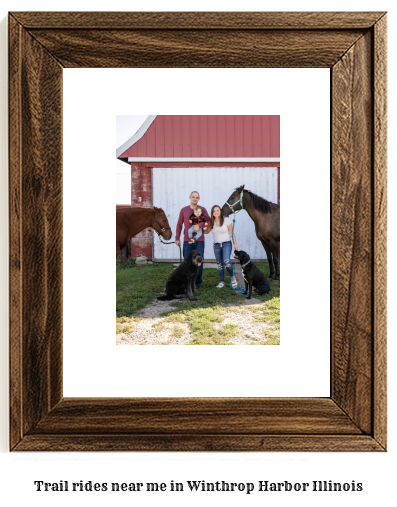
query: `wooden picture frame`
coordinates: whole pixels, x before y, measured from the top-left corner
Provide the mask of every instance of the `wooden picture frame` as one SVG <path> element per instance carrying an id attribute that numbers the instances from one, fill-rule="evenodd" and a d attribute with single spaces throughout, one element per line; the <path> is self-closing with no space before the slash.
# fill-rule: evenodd
<path id="1" fill-rule="evenodd" d="M 17 12 L 9 14 L 10 232 L 10 450 L 23 451 L 384 451 L 386 447 L 386 13 L 117 13 Z M 331 237 L 331 394 L 329 398 L 62 398 L 62 69 L 66 67 L 326 67 L 331 69 Z"/>

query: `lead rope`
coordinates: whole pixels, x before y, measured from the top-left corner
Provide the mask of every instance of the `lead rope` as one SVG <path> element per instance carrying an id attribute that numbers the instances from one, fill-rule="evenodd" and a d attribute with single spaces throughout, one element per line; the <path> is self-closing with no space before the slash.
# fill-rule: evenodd
<path id="1" fill-rule="evenodd" d="M 245 296 L 242 292 L 246 291 L 245 290 L 245 287 L 240 286 L 234 287 L 232 287 L 232 282 L 234 275 L 235 277 L 236 265 L 237 260 L 235 257 L 234 262 L 235 260 L 234 265 L 233 274 L 232 278 L 230 282 L 230 288 L 233 290 L 239 290 L 241 295 L 244 297 L 248 297 L 249 293 L 248 292 Z M 232 239 L 232 244 L 234 247 L 234 236 L 235 220 L 235 216 L 236 212 L 232 209 L 234 216 L 233 220 Z"/>
<path id="2" fill-rule="evenodd" d="M 176 243 L 174 242 L 176 241 L 167 243 L 165 242 L 161 239 L 161 235 L 155 231 L 158 235 L 159 239 L 163 244 L 168 245 Z M 181 246 L 182 245 L 176 245 L 179 247 L 180 253 L 180 263 L 182 263 Z"/>

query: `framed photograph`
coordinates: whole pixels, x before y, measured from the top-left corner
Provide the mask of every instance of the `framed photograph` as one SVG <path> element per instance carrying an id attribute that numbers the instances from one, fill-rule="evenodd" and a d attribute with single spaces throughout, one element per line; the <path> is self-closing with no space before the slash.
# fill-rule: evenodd
<path id="1" fill-rule="evenodd" d="M 73 13 L 19 12 L 9 14 L 10 183 L 10 449 L 22 451 L 340 451 L 386 451 L 386 13 Z M 181 68 L 331 68 L 331 327 L 330 396 L 293 398 L 245 397 L 201 397 L 65 398 L 63 392 L 63 68 Z"/>
<path id="2" fill-rule="evenodd" d="M 136 259 L 136 265 L 118 260 L 116 272 L 116 309 L 117 343 L 121 345 L 150 345 L 169 344 L 222 345 L 279 344 L 280 304 L 279 292 L 280 188 L 280 115 L 185 115 L 150 115 L 135 134 L 117 150 L 119 161 L 131 169 L 130 181 L 124 186 L 130 191 L 131 207 L 120 206 L 116 211 L 116 254 L 129 248 L 129 258 Z M 256 311 L 263 308 L 267 301 L 272 308 L 272 318 L 255 320 Z M 135 116 L 117 116 L 116 126 L 125 128 L 126 121 L 135 121 Z M 198 100 L 203 93 L 195 92 L 189 79 L 188 93 Z M 190 323 L 198 318 L 203 321 L 194 334 Z M 210 321 L 203 312 L 209 305 L 212 316 Z M 193 69 L 195 80 L 200 79 L 199 69 Z M 165 284 L 175 294 L 164 294 Z M 188 308 L 193 312 L 190 322 L 186 318 Z M 179 91 L 178 80 L 169 80 Z M 241 263 L 235 256 L 235 251 L 240 251 Z M 162 88 L 161 93 L 170 97 L 170 92 Z M 208 81 L 214 81 L 206 72 Z M 250 287 L 244 276 L 251 281 Z"/>

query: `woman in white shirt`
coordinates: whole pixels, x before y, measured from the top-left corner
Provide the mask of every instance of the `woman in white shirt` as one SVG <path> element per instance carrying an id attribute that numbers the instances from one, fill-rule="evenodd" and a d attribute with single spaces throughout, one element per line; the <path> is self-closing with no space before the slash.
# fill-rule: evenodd
<path id="1" fill-rule="evenodd" d="M 206 234 L 211 231 L 213 233 L 214 245 L 214 251 L 217 263 L 218 271 L 220 278 L 220 282 L 217 286 L 217 288 L 223 288 L 225 284 L 224 278 L 225 274 L 224 265 L 227 271 L 232 278 L 232 286 L 233 288 L 237 287 L 237 282 L 233 274 L 233 269 L 231 261 L 232 249 L 232 238 L 233 226 L 231 220 L 227 217 L 222 217 L 221 209 L 218 205 L 214 205 L 211 210 L 211 224 L 205 232 Z M 238 250 L 237 242 L 235 233 L 233 233 L 234 250 Z"/>

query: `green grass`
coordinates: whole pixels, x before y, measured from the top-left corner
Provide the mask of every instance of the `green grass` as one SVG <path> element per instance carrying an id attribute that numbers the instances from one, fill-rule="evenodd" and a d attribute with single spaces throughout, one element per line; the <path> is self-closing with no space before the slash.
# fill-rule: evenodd
<path id="1" fill-rule="evenodd" d="M 194 339 L 189 342 L 188 345 L 226 345 L 233 336 L 235 336 L 237 328 L 237 325 L 231 324 L 226 324 L 223 326 L 216 326 L 209 324 L 205 328 L 201 328 L 197 331 L 192 330 L 192 333 L 196 335 Z"/>
<path id="2" fill-rule="evenodd" d="M 206 307 L 186 308 L 188 304 L 186 303 L 185 308 L 164 314 L 165 321 L 176 323 L 183 322 L 189 324 L 190 329 L 195 338 L 190 344 L 220 344 L 227 341 L 226 339 L 231 334 L 225 325 L 223 329 L 218 329 L 223 320 L 220 314 L 220 306 Z"/>
<path id="3" fill-rule="evenodd" d="M 209 307 L 207 308 L 197 308 L 183 311 L 185 322 L 189 324 L 192 333 L 197 340 L 206 339 L 211 337 L 215 337 L 216 333 L 215 323 L 221 323 L 222 321 L 218 307 Z"/>
<path id="4" fill-rule="evenodd" d="M 255 311 L 256 319 L 267 324 L 263 340 L 255 342 L 259 344 L 280 344 L 280 284 L 270 282 L 271 290 L 269 294 L 259 296 L 253 293 L 253 297 L 265 303 L 258 309 L 245 304 L 246 300 L 238 291 L 232 290 L 227 286 L 222 289 L 217 289 L 216 285 L 220 282 L 217 269 L 204 269 L 203 276 L 204 287 L 197 296 L 197 301 L 189 301 L 185 298 L 181 301 L 174 301 L 170 303 L 172 310 L 162 315 L 166 322 L 175 323 L 173 335 L 180 338 L 183 334 L 183 330 L 176 324 L 181 323 L 188 324 L 194 339 L 188 344 L 223 345 L 227 344 L 237 331 L 237 326 L 233 324 L 222 325 L 223 319 L 221 312 L 228 309 L 239 312 L 243 321 L 245 312 Z M 116 299 L 116 312 L 119 324 L 129 322 L 133 313 L 143 308 L 164 291 L 166 281 L 173 268 L 173 264 L 161 263 L 137 267 L 132 263 L 126 267 L 127 263 L 116 269 L 117 294 Z M 268 277 L 269 268 L 267 263 L 255 263 Z M 154 324 L 154 329 L 162 330 L 162 323 Z M 225 282 L 228 286 L 231 278 L 226 274 Z"/>
<path id="5" fill-rule="evenodd" d="M 164 322 L 161 321 L 154 324 L 152 324 L 152 328 L 156 330 L 158 332 L 160 332 L 164 330 L 166 326 L 165 326 Z"/>
<path id="6" fill-rule="evenodd" d="M 256 317 L 258 321 L 266 323 L 268 327 L 264 332 L 265 338 L 263 344 L 270 345 L 280 345 L 280 297 L 274 298 L 266 303 L 263 308 L 257 309 Z"/>
<path id="7" fill-rule="evenodd" d="M 172 335 L 177 338 L 181 338 L 183 336 L 184 332 L 183 328 L 179 326 L 174 326 L 173 330 Z"/>
<path id="8" fill-rule="evenodd" d="M 132 332 L 133 328 L 133 327 L 128 325 L 124 325 L 124 326 L 116 322 L 116 334 L 127 333 L 127 334 Z"/>
<path id="9" fill-rule="evenodd" d="M 129 269 L 133 267 L 136 267 L 136 264 L 135 259 L 130 258 L 124 263 L 120 263 L 117 265 L 117 269 Z"/>
<path id="10" fill-rule="evenodd" d="M 182 302 L 172 302 L 171 306 L 178 310 L 182 308 L 204 308 L 216 306 L 240 305 L 244 304 L 245 299 L 237 290 L 230 290 L 229 286 L 230 282 L 230 276 L 226 273 L 225 278 L 226 286 L 222 289 L 217 289 L 216 286 L 219 282 L 219 277 L 217 269 L 204 269 L 203 274 L 203 279 L 204 289 L 199 289 L 200 293 L 197 297 L 198 301 L 194 302 L 189 302 L 185 300 Z M 272 283 L 270 280 L 271 289 L 270 293 L 259 296 L 253 293 L 253 297 L 264 302 L 280 297 L 280 283 Z M 260 268 L 265 275 L 269 276 L 269 268 L 267 263 L 256 263 L 256 266 Z"/>
<path id="11" fill-rule="evenodd" d="M 125 316 L 121 316 L 123 317 L 116 318 L 116 322 L 118 323 L 122 323 L 131 322 L 135 320 L 133 318 L 129 318 Z"/>
<path id="12" fill-rule="evenodd" d="M 279 345 L 280 343 L 280 331 L 278 330 L 267 330 L 264 332 L 265 340 L 266 341 L 260 343 L 262 344 L 269 345 Z"/>
<path id="13" fill-rule="evenodd" d="M 271 300 L 266 302 L 265 306 L 258 308 L 254 308 L 253 310 L 256 314 L 256 320 L 261 322 L 265 322 L 274 326 L 280 324 L 280 298 L 274 298 Z"/>
<path id="14" fill-rule="evenodd" d="M 130 317 L 135 312 L 143 308 L 160 294 L 164 290 L 166 281 L 173 269 L 172 264 L 164 263 L 156 263 L 152 265 L 145 265 L 137 268 L 134 263 L 127 263 L 116 269 L 116 317 Z"/>
<path id="15" fill-rule="evenodd" d="M 216 285 L 220 282 L 217 269 L 204 269 L 203 278 L 204 289 L 200 289 L 197 302 L 176 302 L 172 304 L 174 310 L 163 314 L 169 322 L 184 322 L 189 324 L 195 338 L 188 344 L 197 345 L 217 345 L 226 344 L 235 333 L 237 326 L 231 324 L 221 325 L 223 319 L 219 311 L 229 308 L 233 311 L 242 312 L 242 320 L 245 312 L 256 311 L 258 321 L 267 322 L 269 329 L 262 342 L 258 340 L 258 344 L 279 344 L 280 310 L 280 284 L 271 282 L 271 292 L 260 296 L 253 294 L 255 298 L 263 302 L 264 306 L 260 308 L 254 308 L 244 304 L 246 299 L 237 291 L 233 291 L 226 287 L 217 290 Z M 265 275 L 269 276 L 269 267 L 267 263 L 255 263 Z M 230 277 L 226 275 L 226 284 L 230 284 Z"/>

